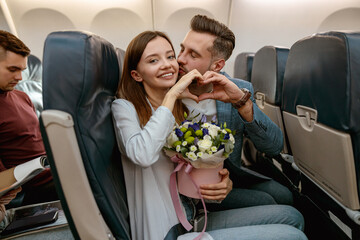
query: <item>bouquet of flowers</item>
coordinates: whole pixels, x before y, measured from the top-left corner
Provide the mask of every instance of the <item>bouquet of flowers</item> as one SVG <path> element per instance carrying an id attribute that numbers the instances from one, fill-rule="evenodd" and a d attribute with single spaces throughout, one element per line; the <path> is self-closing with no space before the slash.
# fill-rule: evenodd
<path id="1" fill-rule="evenodd" d="M 210 122 L 206 122 L 206 117 L 204 114 L 199 122 L 195 120 L 198 115 L 189 120 L 188 115 L 184 113 L 186 120 L 179 126 L 175 126 L 173 130 L 168 137 L 165 148 L 163 149 L 172 151 L 182 155 L 182 157 L 189 162 L 196 168 L 212 168 L 220 163 L 227 158 L 233 151 L 235 140 L 233 136 L 233 132 L 227 128 L 226 123 L 221 126 L 217 125 L 215 116 Z"/>
<path id="2" fill-rule="evenodd" d="M 168 137 L 164 149 L 166 154 L 171 158 L 175 156 L 188 164 L 190 164 L 193 168 L 189 174 L 192 179 L 182 171 L 178 171 L 178 184 L 179 192 L 190 197 L 198 198 L 198 194 L 195 188 L 191 182 L 194 182 L 198 185 L 203 184 L 216 183 L 222 181 L 218 173 L 223 168 L 223 162 L 233 151 L 235 140 L 233 136 L 234 132 L 227 128 L 226 123 L 219 126 L 216 122 L 216 116 L 210 122 L 206 122 L 206 117 L 204 114 L 199 121 L 196 120 L 199 115 L 192 118 L 189 118 L 186 113 L 184 113 L 185 119 L 180 126 L 175 126 L 173 130 Z"/>

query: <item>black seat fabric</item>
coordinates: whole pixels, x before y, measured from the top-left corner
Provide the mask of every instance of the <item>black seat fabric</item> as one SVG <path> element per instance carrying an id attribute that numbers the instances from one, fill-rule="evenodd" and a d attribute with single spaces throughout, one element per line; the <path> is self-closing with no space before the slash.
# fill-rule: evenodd
<path id="1" fill-rule="evenodd" d="M 234 77 L 237 78 L 242 79 L 247 81 L 251 81 L 252 67 L 253 63 L 254 53 L 250 52 L 243 52 L 239 54 L 238 54 L 235 60 L 234 69 Z"/>
<path id="2" fill-rule="evenodd" d="M 345 32 L 331 31 L 333 32 L 320 33 L 301 40 L 295 43 L 291 48 L 287 63 L 283 87 L 283 93 L 282 110 L 296 115 L 296 105 L 302 105 L 317 110 L 318 114 L 317 118 L 317 122 L 346 133 L 350 134 L 354 155 L 358 187 L 360 184 L 359 176 L 360 166 L 360 104 L 360 32 Z"/>
<path id="3" fill-rule="evenodd" d="M 86 32 L 66 31 L 51 33 L 46 40 L 44 50 L 43 93 L 44 109 L 54 109 L 64 111 L 72 115 L 76 135 L 86 172 L 97 204 L 106 222 L 116 239 L 130 239 L 130 233 L 128 221 L 128 213 L 122 167 L 114 132 L 110 107 L 116 91 L 119 79 L 119 67 L 115 48 L 108 42 L 100 37 Z"/>
<path id="4" fill-rule="evenodd" d="M 277 106 L 281 106 L 282 90 L 283 80 L 284 76 L 287 58 L 289 53 L 289 49 L 287 48 L 271 46 L 265 46 L 256 52 L 254 59 L 252 71 L 251 81 L 254 88 L 254 92 L 260 92 L 265 94 L 265 101 L 269 103 Z"/>

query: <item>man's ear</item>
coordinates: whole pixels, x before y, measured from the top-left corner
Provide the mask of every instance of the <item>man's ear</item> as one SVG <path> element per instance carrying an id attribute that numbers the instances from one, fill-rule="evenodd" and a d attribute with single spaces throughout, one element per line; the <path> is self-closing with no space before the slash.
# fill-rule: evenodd
<path id="1" fill-rule="evenodd" d="M 225 60 L 221 58 L 222 59 L 219 59 L 215 61 L 211 64 L 210 70 L 214 71 L 215 72 L 220 72 L 221 70 L 225 65 Z"/>
<path id="2" fill-rule="evenodd" d="M 143 79 L 139 73 L 135 70 L 132 70 L 131 73 L 132 78 L 136 81 L 141 82 L 143 81 Z"/>

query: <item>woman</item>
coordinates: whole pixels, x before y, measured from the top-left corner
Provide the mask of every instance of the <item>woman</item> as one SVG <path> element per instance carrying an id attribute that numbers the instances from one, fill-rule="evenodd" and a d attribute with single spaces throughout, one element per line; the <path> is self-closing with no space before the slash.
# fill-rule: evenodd
<path id="1" fill-rule="evenodd" d="M 117 93 L 118 99 L 113 102 L 112 108 L 118 145 L 122 155 L 122 161 L 127 191 L 132 239 L 164 239 L 170 228 L 179 223 L 172 202 L 169 187 L 169 179 L 174 167 L 173 163 L 166 157 L 162 150 L 167 137 L 172 130 L 175 123 L 183 120 L 183 113 L 186 109 L 179 99 L 184 98 L 190 98 L 197 101 L 197 97 L 189 92 L 187 87 L 195 78 L 202 78 L 198 71 L 194 70 L 183 77 L 177 83 L 177 78 L 179 69 L 172 44 L 166 35 L 160 32 L 147 31 L 140 34 L 132 40 L 127 49 L 124 61 L 124 70 Z M 208 217 L 208 225 L 207 232 L 215 239 L 307 239 L 300 230 L 288 225 L 272 224 L 271 217 L 275 210 L 286 219 L 294 216 L 295 210 L 288 206 L 281 206 L 269 209 L 264 206 L 260 206 L 265 216 L 260 219 L 269 225 L 259 226 L 245 226 L 258 223 L 247 218 L 251 215 L 251 208 L 238 209 L 220 212 L 210 213 Z M 223 169 L 220 173 L 222 177 L 222 182 L 211 186 L 201 186 L 201 193 L 205 199 L 218 200 L 223 200 L 231 189 L 232 185 L 227 170 Z M 293 225 L 301 229 L 303 225 L 303 218 L 299 220 L 294 218 Z M 189 236 L 192 240 L 198 233 L 193 233 Z M 232 229 L 225 229 L 224 223 Z"/>

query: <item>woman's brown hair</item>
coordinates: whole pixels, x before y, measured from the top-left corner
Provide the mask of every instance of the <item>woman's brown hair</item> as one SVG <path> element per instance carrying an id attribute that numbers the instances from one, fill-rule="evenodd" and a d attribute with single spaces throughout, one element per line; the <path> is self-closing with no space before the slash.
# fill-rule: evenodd
<path id="1" fill-rule="evenodd" d="M 125 55 L 124 60 L 123 70 L 119 85 L 117 90 L 116 97 L 125 99 L 129 101 L 134 105 L 136 110 L 142 127 L 146 125 L 152 115 L 151 107 L 148 102 L 146 98 L 146 93 L 142 82 L 138 82 L 133 79 L 131 75 L 131 71 L 137 69 L 137 66 L 146 47 L 149 42 L 157 37 L 161 37 L 165 39 L 169 42 L 171 46 L 173 51 L 175 52 L 172 44 L 170 40 L 167 35 L 161 32 L 157 31 L 145 31 L 136 36 L 130 43 L 127 48 Z M 179 123 L 184 120 L 184 111 L 188 112 L 186 106 L 178 99 L 175 103 L 173 114 L 177 122 Z"/>

